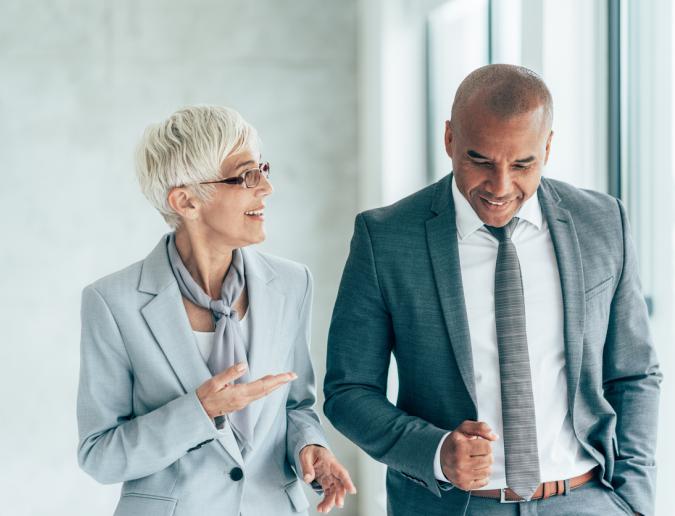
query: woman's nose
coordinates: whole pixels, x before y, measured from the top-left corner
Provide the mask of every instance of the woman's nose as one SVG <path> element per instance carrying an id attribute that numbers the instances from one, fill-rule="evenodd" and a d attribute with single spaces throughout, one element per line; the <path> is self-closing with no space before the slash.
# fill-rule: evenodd
<path id="1" fill-rule="evenodd" d="M 256 189 L 256 194 L 258 195 L 267 196 L 273 193 L 274 189 L 272 184 L 267 177 L 261 175 L 260 182 Z"/>

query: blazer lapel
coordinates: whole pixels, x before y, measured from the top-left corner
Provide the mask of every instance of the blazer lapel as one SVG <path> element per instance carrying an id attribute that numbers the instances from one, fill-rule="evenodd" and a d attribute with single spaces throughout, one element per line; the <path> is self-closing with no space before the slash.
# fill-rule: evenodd
<path id="1" fill-rule="evenodd" d="M 467 390 L 475 407 L 477 406 L 470 334 L 465 304 L 459 257 L 454 208 L 451 189 L 452 173 L 437 183 L 431 209 L 435 216 L 426 222 L 427 242 L 437 289 L 444 318 L 456 361 Z"/>
<path id="2" fill-rule="evenodd" d="M 193 391 L 212 376 L 197 348 L 194 335 L 182 301 L 182 297 L 169 263 L 166 248 L 167 234 L 144 261 L 139 286 L 140 291 L 155 295 L 153 299 L 140 310 L 152 333 L 165 355 L 186 393 Z M 235 461 L 242 465 L 244 460 L 231 430 L 228 425 L 218 441 Z"/>
<path id="3" fill-rule="evenodd" d="M 583 337 L 585 321 L 585 289 L 580 248 L 573 220 L 569 211 L 560 206 L 560 198 L 557 193 L 546 179 L 542 177 L 542 182 L 538 190 L 539 201 L 544 215 L 548 224 L 556 256 L 560 276 L 564 311 L 564 332 L 568 393 L 568 402 L 571 416 L 573 412 L 576 391 L 579 381 L 583 349 Z"/>
<path id="4" fill-rule="evenodd" d="M 251 379 L 254 381 L 266 375 L 280 373 L 279 366 L 283 364 L 288 353 L 288 347 L 279 337 L 280 319 L 284 309 L 285 297 L 277 288 L 276 273 L 268 263 L 254 250 L 243 248 L 244 268 L 245 272 L 249 306 L 248 311 L 251 318 L 251 331 L 248 356 Z M 268 397 L 264 397 L 249 405 L 253 419 L 254 429 L 254 442 L 256 439 L 255 429 Z"/>

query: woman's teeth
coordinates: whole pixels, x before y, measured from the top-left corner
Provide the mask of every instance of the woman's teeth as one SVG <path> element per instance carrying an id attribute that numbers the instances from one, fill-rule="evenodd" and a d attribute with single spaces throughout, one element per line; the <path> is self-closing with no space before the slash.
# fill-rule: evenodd
<path id="1" fill-rule="evenodd" d="M 245 215 L 254 216 L 262 216 L 263 214 L 263 210 L 258 210 L 254 211 L 249 211 L 245 212 Z"/>

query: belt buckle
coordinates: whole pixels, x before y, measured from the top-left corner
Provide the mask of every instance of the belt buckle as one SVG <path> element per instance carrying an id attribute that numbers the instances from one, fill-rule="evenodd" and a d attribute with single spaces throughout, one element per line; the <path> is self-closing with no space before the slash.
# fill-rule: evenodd
<path id="1" fill-rule="evenodd" d="M 506 497 L 506 489 L 508 488 L 501 488 L 500 491 L 500 500 L 499 500 L 501 504 L 518 503 L 525 501 L 524 499 L 516 500 L 507 500 Z"/>

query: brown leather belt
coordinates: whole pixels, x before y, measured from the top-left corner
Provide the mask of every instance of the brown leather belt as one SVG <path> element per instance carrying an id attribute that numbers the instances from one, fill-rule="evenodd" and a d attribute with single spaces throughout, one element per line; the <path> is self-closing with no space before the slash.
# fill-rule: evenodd
<path id="1" fill-rule="evenodd" d="M 479 490 L 471 491 L 471 495 L 475 496 L 500 500 L 502 503 L 511 502 L 515 503 L 525 501 L 524 499 L 519 496 L 508 487 L 503 489 Z M 565 493 L 565 480 L 547 482 L 540 484 L 530 500 L 546 499 L 555 495 L 560 495 Z M 580 487 L 595 477 L 598 469 L 597 467 L 579 476 L 569 479 L 569 486 L 570 490 Z"/>

